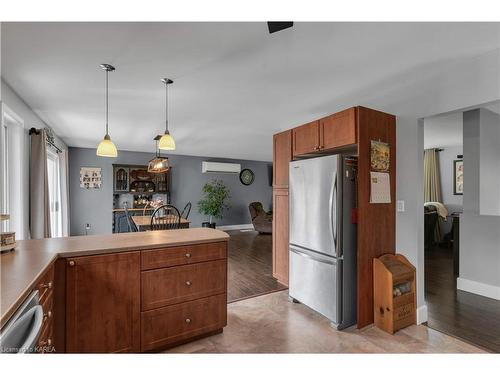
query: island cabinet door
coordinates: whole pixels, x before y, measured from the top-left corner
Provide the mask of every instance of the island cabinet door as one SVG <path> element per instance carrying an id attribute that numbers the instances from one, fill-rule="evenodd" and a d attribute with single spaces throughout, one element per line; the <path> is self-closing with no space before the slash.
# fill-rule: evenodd
<path id="1" fill-rule="evenodd" d="M 70 353 L 99 353 L 140 352 L 140 252 L 126 252 L 120 253 L 70 258 L 66 260 L 66 351 Z"/>

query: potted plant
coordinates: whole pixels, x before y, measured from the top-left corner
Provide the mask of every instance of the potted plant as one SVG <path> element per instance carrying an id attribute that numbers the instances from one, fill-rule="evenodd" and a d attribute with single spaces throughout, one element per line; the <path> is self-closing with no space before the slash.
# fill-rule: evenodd
<path id="1" fill-rule="evenodd" d="M 221 180 L 214 180 L 205 184 L 202 189 L 204 196 L 198 203 L 199 212 L 209 217 L 209 222 L 203 222 L 201 226 L 206 227 L 215 228 L 216 224 L 213 222 L 213 218 L 223 219 L 223 210 L 229 208 L 229 206 L 226 202 L 230 197 L 229 189 L 224 184 Z"/>

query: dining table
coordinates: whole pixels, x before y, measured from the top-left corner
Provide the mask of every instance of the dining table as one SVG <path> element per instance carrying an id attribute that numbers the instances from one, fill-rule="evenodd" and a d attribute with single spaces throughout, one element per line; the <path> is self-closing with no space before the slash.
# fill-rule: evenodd
<path id="1" fill-rule="evenodd" d="M 136 216 L 131 216 L 131 218 L 134 223 L 139 231 L 146 231 L 151 229 L 151 216 L 149 215 L 134 215 Z M 189 228 L 190 223 L 191 222 L 186 219 L 181 217 L 180 220 L 180 224 L 179 228 L 182 229 Z"/>

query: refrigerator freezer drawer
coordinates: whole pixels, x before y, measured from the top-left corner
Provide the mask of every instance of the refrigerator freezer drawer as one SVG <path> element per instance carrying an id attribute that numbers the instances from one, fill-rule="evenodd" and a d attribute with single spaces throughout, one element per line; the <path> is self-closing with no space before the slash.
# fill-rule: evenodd
<path id="1" fill-rule="evenodd" d="M 342 261 L 338 259 L 324 256 L 300 249 L 290 247 L 290 273 L 289 296 L 304 304 L 328 318 L 335 326 L 341 323 L 341 300 L 340 295 L 341 285 Z"/>

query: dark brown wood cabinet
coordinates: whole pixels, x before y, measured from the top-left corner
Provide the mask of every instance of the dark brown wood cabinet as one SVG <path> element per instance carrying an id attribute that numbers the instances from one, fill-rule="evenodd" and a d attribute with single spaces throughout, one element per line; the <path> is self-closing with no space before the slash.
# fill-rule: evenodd
<path id="1" fill-rule="evenodd" d="M 292 129 L 293 139 L 293 157 L 312 153 L 316 152 L 320 150 L 320 140 L 319 121 L 314 121 L 312 122 Z"/>
<path id="2" fill-rule="evenodd" d="M 42 326 L 38 340 L 36 351 L 38 353 L 51 353 L 55 352 L 55 346 L 53 325 L 54 319 L 54 265 L 51 265 L 47 271 L 40 277 L 36 284 L 36 289 L 39 293 L 39 302 L 42 307 L 43 313 L 43 317 Z"/>
<path id="3" fill-rule="evenodd" d="M 330 152 L 334 150 L 356 145 L 357 141 L 357 107 L 353 107 L 318 120 L 292 129 L 293 139 L 293 159 L 303 156 L 311 156 L 318 155 Z"/>
<path id="4" fill-rule="evenodd" d="M 357 143 L 356 133 L 356 108 L 351 108 L 321 119 L 320 122 L 320 150 L 327 150 L 354 145 Z"/>
<path id="5" fill-rule="evenodd" d="M 288 189 L 273 189 L 273 236 L 272 240 L 273 256 L 273 276 L 281 283 L 288 286 L 288 275 L 289 241 L 289 202 Z"/>
<path id="6" fill-rule="evenodd" d="M 291 129 L 292 134 L 291 145 L 293 159 L 319 156 L 338 153 L 347 153 L 358 156 L 357 241 L 357 321 L 359 329 L 373 322 L 373 276 L 372 263 L 374 258 L 386 253 L 395 253 L 395 247 L 396 135 L 396 120 L 395 116 L 368 108 L 358 106 L 344 110 L 310 123 Z M 273 219 L 273 276 L 282 283 L 288 285 L 288 264 L 289 240 L 288 217 L 289 213 L 288 198 L 288 162 L 285 157 L 287 142 L 280 141 L 286 132 L 274 134 L 274 160 Z M 391 203 L 383 204 L 370 204 L 370 153 L 372 140 L 389 143 L 390 153 L 390 175 Z M 276 149 L 283 146 L 284 150 Z M 277 156 L 282 154 L 283 158 Z"/>
<path id="7" fill-rule="evenodd" d="M 217 260 L 219 261 L 206 262 L 174 267 L 151 270 L 142 272 L 142 310 L 144 311 L 161 307 L 173 304 L 186 302 L 192 300 L 219 294 L 225 293 L 226 289 L 226 260 Z"/>
<path id="8" fill-rule="evenodd" d="M 68 258 L 66 262 L 66 351 L 70 353 L 101 353 L 140 352 L 140 251 L 119 253 Z"/>
<path id="9" fill-rule="evenodd" d="M 185 303 L 180 304 L 176 304 L 142 313 L 141 323 L 142 327 L 141 343 L 142 351 L 149 351 L 174 345 L 179 342 L 184 342 L 187 340 L 214 332 L 221 331 L 223 327 L 227 324 L 227 307 L 226 294 L 220 294 L 211 297 L 199 299 Z"/>
<path id="10" fill-rule="evenodd" d="M 289 178 L 289 161 L 292 160 L 292 131 L 290 130 L 273 135 L 273 188 L 288 188 Z"/>

